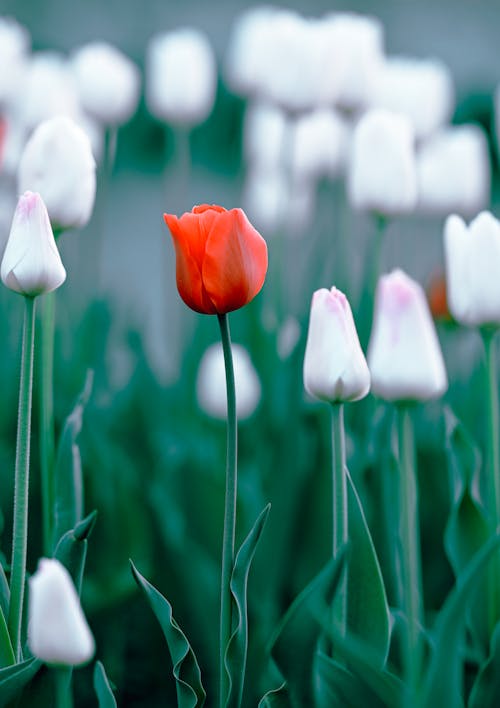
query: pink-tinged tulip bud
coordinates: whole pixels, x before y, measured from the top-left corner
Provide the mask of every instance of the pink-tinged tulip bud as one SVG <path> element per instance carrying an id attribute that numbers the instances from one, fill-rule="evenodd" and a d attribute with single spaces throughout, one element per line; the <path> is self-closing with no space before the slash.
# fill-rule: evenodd
<path id="1" fill-rule="evenodd" d="M 217 343 L 208 347 L 201 360 L 198 372 L 196 385 L 198 405 L 210 416 L 217 419 L 226 419 L 227 413 L 226 381 L 223 351 L 221 345 Z M 261 386 L 259 378 L 248 353 L 243 347 L 233 343 L 232 348 L 236 395 L 236 410 L 238 419 L 242 420 L 250 417 L 258 406 L 261 396 Z"/>
<path id="2" fill-rule="evenodd" d="M 168 123 L 190 127 L 200 124 L 208 117 L 212 110 L 215 100 L 217 80 L 217 69 L 213 50 L 206 36 L 201 32 L 192 28 L 184 28 L 162 34 L 153 38 L 148 45 L 146 68 L 146 99 L 149 109 L 154 116 Z"/>
<path id="3" fill-rule="evenodd" d="M 303 370 L 304 384 L 308 393 L 318 399 L 333 403 L 359 400 L 368 394 L 370 386 L 370 374 L 359 341 L 350 306 L 344 294 L 333 286 L 331 290 L 321 289 L 314 293 L 311 306 L 308 334 Z"/>
<path id="4" fill-rule="evenodd" d="M 417 179 L 413 129 L 409 121 L 405 116 L 378 109 L 372 109 L 362 116 L 354 130 L 348 173 L 348 196 L 353 207 L 386 215 L 404 214 L 414 210 L 417 199 Z"/>
<path id="5" fill-rule="evenodd" d="M 83 109 L 96 120 L 105 125 L 120 125 L 128 121 L 135 111 L 139 100 L 140 86 L 140 75 L 137 66 L 122 52 L 110 44 L 103 42 L 92 42 L 78 49 L 73 55 L 71 61 L 71 68 L 75 77 L 76 86 Z"/>
<path id="6" fill-rule="evenodd" d="M 478 125 L 461 125 L 443 129 L 421 144 L 417 154 L 418 196 L 418 210 L 424 213 L 447 215 L 454 212 L 466 216 L 472 216 L 488 206 L 490 195 L 491 170 L 488 145 L 485 133 Z"/>
<path id="7" fill-rule="evenodd" d="M 52 225 L 62 228 L 82 227 L 89 221 L 94 203 L 96 186 L 95 163 L 89 138 L 82 128 L 69 118 L 61 116 L 42 122 L 33 133 L 25 147 L 19 167 L 18 176 L 18 187 L 21 192 L 29 189 L 40 193 L 46 205 Z"/>
<path id="8" fill-rule="evenodd" d="M 19 199 L 14 215 L 9 237 L 2 260 L 0 272 L 3 283 L 10 289 L 21 294 L 33 297 L 56 289 L 66 280 L 66 273 L 57 248 L 46 208 L 39 194 L 27 191 Z"/>
<path id="9" fill-rule="evenodd" d="M 33 655 L 48 664 L 56 665 L 75 666 L 85 664 L 93 657 L 95 650 L 95 642 L 86 620 L 75 588 L 69 573 L 58 560 L 43 558 L 39 562 L 38 568 L 29 581 L 29 608 L 28 645 Z"/>
<path id="10" fill-rule="evenodd" d="M 447 390 L 447 376 L 437 335 L 424 292 L 420 285 L 399 269 L 380 278 L 376 292 L 374 319 L 367 357 L 371 375 L 373 393 L 383 399 L 396 401 L 409 400 L 423 401 L 439 397 Z"/>
<path id="11" fill-rule="evenodd" d="M 449 308 L 455 320 L 464 325 L 473 326 L 491 325 L 500 326 L 500 222 L 489 212 L 482 212 L 467 226 L 461 217 L 454 215 L 449 216 L 445 224 L 444 241 L 446 269 L 447 295 Z"/>

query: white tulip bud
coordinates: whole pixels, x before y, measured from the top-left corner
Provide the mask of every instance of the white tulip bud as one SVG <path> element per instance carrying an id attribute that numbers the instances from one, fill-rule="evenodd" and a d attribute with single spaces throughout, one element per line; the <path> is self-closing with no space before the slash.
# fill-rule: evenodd
<path id="1" fill-rule="evenodd" d="M 11 17 L 0 17 L 0 65 L 3 69 L 0 73 L 0 103 L 4 105 L 9 102 L 19 89 L 26 66 L 30 42 L 30 38 L 28 30 Z"/>
<path id="2" fill-rule="evenodd" d="M 372 109 L 362 116 L 354 130 L 348 172 L 348 196 L 353 207 L 386 215 L 391 215 L 411 212 L 415 207 L 417 199 L 417 179 L 413 129 L 409 121 L 405 116 L 378 109 Z"/>
<path id="3" fill-rule="evenodd" d="M 281 168 L 270 169 L 250 168 L 247 173 L 243 190 L 242 200 L 245 212 L 253 225 L 266 235 L 272 235 L 279 231 L 286 219 L 286 211 L 289 204 L 289 186 L 285 171 Z"/>
<path id="4" fill-rule="evenodd" d="M 304 385 L 310 395 L 324 401 L 335 403 L 359 400 L 367 395 L 370 387 L 370 373 L 360 345 L 349 302 L 342 292 L 332 286 L 331 290 L 320 289 L 315 292 L 312 299 L 308 333 L 303 369 Z"/>
<path id="5" fill-rule="evenodd" d="M 71 66 L 74 73 L 81 104 L 86 112 L 104 125 L 120 125 L 126 122 L 134 113 L 138 105 L 140 89 L 140 76 L 138 68 L 126 55 L 110 44 L 103 42 L 92 42 L 78 49 L 72 57 Z"/>
<path id="6" fill-rule="evenodd" d="M 461 324 L 471 326 L 493 325 L 500 326 L 500 222 L 489 212 L 481 212 L 467 227 L 464 221 L 457 215 L 450 215 L 445 223 L 444 238 L 448 306 L 453 317 Z"/>
<path id="7" fill-rule="evenodd" d="M 39 194 L 27 191 L 20 197 L 15 211 L 9 236 L 1 264 L 0 272 L 3 283 L 12 290 L 21 294 L 32 297 L 49 292 L 59 287 L 66 280 L 66 273 L 57 248 L 45 204 Z"/>
<path id="8" fill-rule="evenodd" d="M 28 645 L 34 656 L 48 664 L 72 666 L 76 666 L 86 663 L 93 657 L 95 650 L 95 643 L 80 604 L 78 596 L 72 580 L 68 572 L 58 560 L 43 558 L 39 561 L 38 569 L 29 580 L 29 608 Z"/>
<path id="9" fill-rule="evenodd" d="M 350 133 L 346 123 L 336 111 L 327 109 L 320 109 L 310 113 L 304 114 L 295 121 L 291 138 L 290 161 L 291 172 L 295 180 L 302 180 L 317 179 L 325 176 L 333 178 L 343 172 L 346 165 Z"/>
<path id="10" fill-rule="evenodd" d="M 198 405 L 210 416 L 219 419 L 225 419 L 227 415 L 226 383 L 223 351 L 221 345 L 217 343 L 208 347 L 201 360 L 198 372 L 196 385 Z M 243 347 L 233 343 L 232 348 L 236 395 L 236 410 L 238 419 L 242 420 L 250 417 L 258 406 L 261 395 L 261 386 L 259 378 L 248 353 Z"/>
<path id="11" fill-rule="evenodd" d="M 217 68 L 213 50 L 206 36 L 200 31 L 189 27 L 155 36 L 148 45 L 146 67 L 146 98 L 149 109 L 154 116 L 168 123 L 184 125 L 191 127 L 202 123 L 212 111 L 215 99 L 217 82 Z"/>
<path id="12" fill-rule="evenodd" d="M 287 123 L 285 113 L 280 108 L 268 103 L 258 102 L 249 105 L 245 113 L 243 127 L 243 148 L 246 161 L 251 165 L 261 170 L 276 170 L 283 166 L 284 159 L 285 141 L 287 137 Z"/>
<path id="13" fill-rule="evenodd" d="M 418 192 L 419 190 L 418 209 L 425 213 L 445 215 L 455 212 L 465 216 L 470 216 L 487 207 L 490 197 L 491 170 L 487 140 L 484 132 L 478 125 L 463 125 L 450 127 L 439 132 L 420 145 L 417 156 Z"/>
<path id="14" fill-rule="evenodd" d="M 68 118 L 62 116 L 50 119 L 40 124 L 31 136 L 24 150 L 19 167 L 18 176 L 18 185 L 19 191 L 31 190 L 39 192 L 44 200 L 53 226 L 64 228 L 83 226 L 89 221 L 94 203 L 96 186 L 95 163 L 89 138 L 83 129 Z"/>
<path id="15" fill-rule="evenodd" d="M 454 108 L 454 90 L 452 77 L 448 67 L 438 60 L 428 59 L 415 59 L 403 57 L 388 57 L 382 65 L 374 85 L 371 104 L 375 107 L 406 115 L 411 122 L 417 139 L 424 138 L 430 135 L 449 120 Z"/>
<path id="16" fill-rule="evenodd" d="M 380 278 L 376 291 L 374 321 L 369 343 L 367 359 L 371 374 L 372 390 L 375 395 L 387 400 L 412 400 L 423 401 L 439 397 L 447 390 L 447 375 L 438 339 L 425 294 L 420 285 L 399 269 Z"/>

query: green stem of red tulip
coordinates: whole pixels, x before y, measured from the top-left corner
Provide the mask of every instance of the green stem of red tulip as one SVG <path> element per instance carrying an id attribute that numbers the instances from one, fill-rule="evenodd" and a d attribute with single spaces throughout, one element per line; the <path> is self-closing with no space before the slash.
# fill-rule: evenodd
<path id="1" fill-rule="evenodd" d="M 55 455 L 55 434 L 53 400 L 53 384 L 55 317 L 55 292 L 50 292 L 45 295 L 42 301 L 42 310 L 40 340 L 40 369 L 39 373 L 40 389 L 40 458 L 41 480 L 43 549 L 45 555 L 51 555 L 53 541 L 52 534 L 53 502 L 53 478 Z"/>
<path id="2" fill-rule="evenodd" d="M 8 628 L 17 662 L 21 660 L 21 634 L 26 567 L 28 520 L 29 465 L 33 376 L 35 298 L 25 297 L 25 303 L 19 400 L 17 437 L 16 448 L 12 554 L 10 584 L 10 600 L 8 620 Z"/>
<path id="3" fill-rule="evenodd" d="M 348 520 L 347 489 L 345 451 L 345 441 L 343 403 L 332 404 L 332 422 L 333 492 L 333 555 L 335 558 L 348 541 Z M 334 605 L 334 613 L 333 620 L 337 632 L 344 636 L 346 632 L 347 606 L 347 576 L 345 572 L 341 584 L 336 594 L 336 601 Z"/>
<path id="4" fill-rule="evenodd" d="M 224 315 L 218 315 L 225 364 L 227 397 L 227 439 L 226 478 L 222 556 L 221 589 L 220 620 L 220 686 L 219 699 L 221 707 L 225 706 L 228 689 L 228 678 L 225 666 L 225 654 L 231 631 L 232 620 L 230 583 L 234 560 L 236 519 L 237 485 L 237 427 L 235 386 L 234 373 L 228 317 Z"/>
<path id="5" fill-rule="evenodd" d="M 422 646 L 420 636 L 423 611 L 418 509 L 418 496 L 415 466 L 415 449 L 412 422 L 409 408 L 403 404 L 398 407 L 397 415 L 400 476 L 399 484 L 400 490 L 400 531 L 402 548 L 400 561 L 402 576 L 404 610 L 407 620 L 407 627 L 404 660 L 409 706 L 414 705 L 421 671 L 422 659 Z"/>

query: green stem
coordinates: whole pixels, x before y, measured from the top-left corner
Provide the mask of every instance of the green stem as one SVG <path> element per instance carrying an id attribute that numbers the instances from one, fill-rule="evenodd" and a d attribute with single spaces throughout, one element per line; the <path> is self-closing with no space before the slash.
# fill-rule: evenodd
<path id="1" fill-rule="evenodd" d="M 230 583 L 234 560 L 236 517 L 237 485 L 237 427 L 235 385 L 230 333 L 227 314 L 218 315 L 225 364 L 227 395 L 227 440 L 226 479 L 222 557 L 220 621 L 220 688 L 219 699 L 221 707 L 225 705 L 228 689 L 228 678 L 225 668 L 225 652 L 230 637 L 232 622 L 232 609 Z"/>
<path id="2" fill-rule="evenodd" d="M 53 400 L 54 337 L 55 333 L 55 292 L 50 292 L 45 295 L 42 301 L 40 360 L 40 370 L 39 374 L 40 388 L 40 458 L 41 480 L 43 551 L 45 555 L 51 555 L 53 542 L 52 533 L 53 509 L 53 478 L 55 455 L 55 434 Z"/>
<path id="3" fill-rule="evenodd" d="M 409 705 L 415 705 L 418 682 L 420 678 L 422 659 L 422 647 L 420 638 L 423 611 L 418 510 L 418 497 L 415 466 L 415 449 L 412 424 L 409 407 L 400 404 L 397 411 L 399 460 L 400 468 L 400 527 L 402 550 L 400 564 L 401 562 L 404 610 L 407 620 L 406 641 L 404 663 L 408 691 Z"/>
<path id="4" fill-rule="evenodd" d="M 375 231 L 371 240 L 370 246 L 367 250 L 367 254 L 364 269 L 363 289 L 362 291 L 360 309 L 360 340 L 363 348 L 367 347 L 370 332 L 373 313 L 376 288 L 381 272 L 381 258 L 387 227 L 387 218 L 380 214 L 374 214 Z"/>
<path id="5" fill-rule="evenodd" d="M 56 696 L 55 708 L 73 708 L 72 688 L 71 687 L 72 667 L 54 667 L 52 670 L 55 687 L 55 698 Z"/>
<path id="6" fill-rule="evenodd" d="M 341 549 L 348 541 L 348 517 L 347 494 L 347 485 L 345 469 L 345 440 L 343 403 L 332 404 L 332 436 L 333 458 L 333 554 L 335 558 Z M 345 572 L 341 584 L 336 596 L 338 600 L 334 606 L 334 622 L 337 629 L 343 637 L 346 632 L 347 610 L 347 576 Z"/>
<path id="7" fill-rule="evenodd" d="M 25 297 L 25 313 L 24 318 L 20 385 L 15 470 L 12 559 L 11 565 L 10 590 L 11 591 L 8 620 L 8 627 L 17 661 L 21 661 L 21 633 L 26 567 L 28 520 L 29 464 L 33 375 L 35 298 Z"/>

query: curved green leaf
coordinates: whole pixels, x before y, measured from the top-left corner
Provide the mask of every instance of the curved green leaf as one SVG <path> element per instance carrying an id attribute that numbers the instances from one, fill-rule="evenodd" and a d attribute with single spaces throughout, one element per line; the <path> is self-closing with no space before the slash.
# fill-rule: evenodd
<path id="1" fill-rule="evenodd" d="M 117 708 L 117 703 L 112 690 L 103 665 L 100 661 L 96 661 L 93 674 L 93 684 L 98 700 L 98 704 L 99 708 Z"/>
<path id="2" fill-rule="evenodd" d="M 381 667 L 385 662 L 388 654 L 390 642 L 390 613 L 384 584 L 380 567 L 374 546 L 359 497 L 349 473 L 346 468 L 348 500 L 348 521 L 350 552 L 348 564 L 347 623 L 349 631 L 368 643 L 375 650 L 379 653 Z"/>
<path id="3" fill-rule="evenodd" d="M 0 668 L 11 666 L 16 663 L 16 661 L 12 645 L 5 617 L 2 607 L 0 605 Z"/>
<path id="4" fill-rule="evenodd" d="M 8 617 L 9 606 L 10 600 L 10 590 L 9 586 L 3 566 L 2 566 L 0 562 L 0 607 L 3 612 L 5 617 Z"/>
<path id="5" fill-rule="evenodd" d="M 471 691 L 468 703 L 468 708 L 497 708 L 500 703 L 500 623 L 496 626 L 491 643 L 490 655 L 481 667 Z"/>
<path id="6" fill-rule="evenodd" d="M 386 704 L 382 703 L 358 678 L 342 664 L 326 655 L 322 652 L 318 652 L 315 661 L 315 708 L 329 708 L 333 706 L 341 706 L 345 708 L 359 708 L 359 706 L 370 706 L 370 708 L 386 708 Z"/>
<path id="7" fill-rule="evenodd" d="M 238 708 L 242 703 L 248 643 L 247 588 L 249 569 L 270 510 L 269 503 L 260 514 L 248 535 L 242 544 L 236 556 L 230 583 L 233 619 L 233 631 L 229 639 L 225 655 L 225 666 L 229 679 L 229 688 L 226 706 Z"/>
<path id="8" fill-rule="evenodd" d="M 4 708 L 8 703 L 18 696 L 26 685 L 30 682 L 42 665 L 41 661 L 35 658 L 32 658 L 22 662 L 6 668 L 0 669 L 0 708 Z"/>
<path id="9" fill-rule="evenodd" d="M 94 510 L 71 530 L 66 532 L 59 541 L 54 552 L 54 557 L 60 561 L 67 569 L 71 575 L 78 593 L 80 594 L 87 552 L 88 538 L 94 528 L 97 515 L 97 511 Z"/>
<path id="10" fill-rule="evenodd" d="M 206 694 L 201 682 L 201 673 L 194 653 L 186 637 L 172 615 L 172 607 L 166 598 L 138 572 L 131 560 L 130 562 L 132 573 L 138 585 L 144 592 L 152 610 L 157 618 L 167 642 L 173 663 L 173 672 L 176 684 L 178 703 L 178 708 L 197 708 L 204 705 Z"/>
<path id="11" fill-rule="evenodd" d="M 275 689 L 272 689 L 266 692 L 266 693 L 259 702 L 258 708 L 290 708 L 290 702 L 286 685 L 286 681 L 282 685 Z"/>

